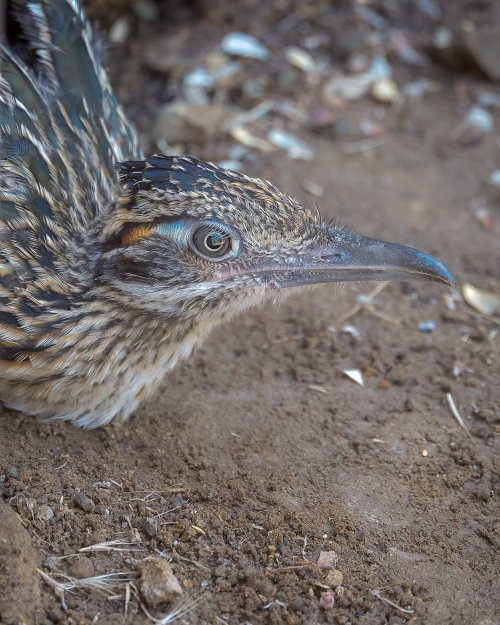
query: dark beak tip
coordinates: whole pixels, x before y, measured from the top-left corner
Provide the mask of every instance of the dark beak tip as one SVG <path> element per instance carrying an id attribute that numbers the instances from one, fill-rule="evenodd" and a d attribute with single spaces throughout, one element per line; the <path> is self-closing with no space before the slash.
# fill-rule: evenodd
<path id="1" fill-rule="evenodd" d="M 457 282 L 454 276 L 448 271 L 446 277 L 444 281 L 448 286 L 456 290 L 457 288 Z"/>
<path id="2" fill-rule="evenodd" d="M 416 248 L 344 232 L 333 228 L 328 228 L 328 242 L 322 242 L 297 259 L 295 267 L 280 264 L 275 267 L 275 271 L 266 269 L 273 278 L 273 284 L 278 288 L 283 288 L 331 282 L 362 281 L 417 281 L 436 282 L 456 289 L 456 280 L 449 270 L 436 258 Z"/>
<path id="3" fill-rule="evenodd" d="M 456 279 L 444 265 L 433 257 L 416 250 L 416 256 L 423 257 L 425 267 L 422 275 L 427 277 L 429 281 L 439 282 L 447 285 L 452 288 L 456 288 Z"/>

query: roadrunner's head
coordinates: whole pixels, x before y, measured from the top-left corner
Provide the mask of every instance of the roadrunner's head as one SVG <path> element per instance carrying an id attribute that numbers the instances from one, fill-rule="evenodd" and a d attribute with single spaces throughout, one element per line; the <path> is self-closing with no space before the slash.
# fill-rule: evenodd
<path id="1" fill-rule="evenodd" d="M 3 405 L 42 417 L 66 419 L 88 428 L 130 416 L 169 370 L 192 352 L 214 326 L 253 305 L 294 290 L 288 287 L 347 280 L 428 279 L 450 284 L 453 278 L 436 260 L 416 250 L 356 236 L 332 227 L 269 184 L 189 158 L 154 156 L 146 160 L 123 162 L 117 167 L 121 185 L 112 164 L 139 152 L 135 133 L 116 102 L 105 73 L 96 58 L 90 29 L 77 0 L 15 0 L 24 39 L 30 42 L 32 67 L 26 67 L 10 49 L 0 46 L 1 169 L 0 186 L 0 288 L 0 395 Z"/>
<path id="2" fill-rule="evenodd" d="M 454 279 L 444 266 L 426 254 L 411 248 L 359 236 L 326 225 L 321 218 L 282 193 L 269 183 L 190 158 L 154 156 L 145 161 L 127 162 L 120 165 L 120 176 L 125 189 L 124 195 L 112 209 L 103 232 L 105 250 L 100 267 L 100 279 L 123 294 L 132 305 L 168 317 L 182 317 L 193 322 L 211 318 L 220 321 L 282 292 L 290 287 L 338 281 L 391 280 L 430 280 L 452 285 Z"/>

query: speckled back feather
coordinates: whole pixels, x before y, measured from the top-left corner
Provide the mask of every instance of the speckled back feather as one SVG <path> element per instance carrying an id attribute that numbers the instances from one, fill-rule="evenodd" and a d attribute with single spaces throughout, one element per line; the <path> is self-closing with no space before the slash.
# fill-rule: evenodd
<path id="1" fill-rule="evenodd" d="M 4 361 L 19 357 L 19 347 L 25 348 L 36 324 L 44 313 L 68 307 L 68 299 L 86 276 L 74 269 L 74 254 L 80 241 L 84 240 L 90 225 L 116 194 L 118 183 L 114 165 L 116 161 L 140 155 L 135 132 L 126 119 L 113 94 L 106 74 L 97 60 L 91 29 L 76 0 L 40 0 L 25 2 L 17 0 L 15 9 L 24 34 L 34 52 L 35 64 L 30 68 L 7 47 L 0 47 L 0 322 L 1 355 Z"/>

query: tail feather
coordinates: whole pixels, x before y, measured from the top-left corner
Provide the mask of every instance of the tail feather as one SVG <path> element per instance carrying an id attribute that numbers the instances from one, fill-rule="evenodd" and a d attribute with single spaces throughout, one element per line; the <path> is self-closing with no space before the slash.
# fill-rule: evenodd
<path id="1" fill-rule="evenodd" d="M 96 47 L 90 25 L 76 0 L 33 0 L 28 3 L 24 10 L 29 12 L 29 19 L 25 26 L 25 31 L 38 58 L 41 72 L 55 92 L 75 128 L 79 127 L 82 117 L 90 116 L 99 121 L 94 129 L 98 143 L 109 152 L 111 146 L 111 160 L 121 161 L 124 155 L 133 155 L 139 152 L 135 133 L 118 104 L 111 88 L 108 78 L 97 57 Z M 23 6 L 24 2 L 17 0 Z M 100 156 L 105 157 L 104 151 Z"/>
<path id="2" fill-rule="evenodd" d="M 10 195 L 21 203 L 28 198 L 32 198 L 37 189 L 54 198 L 55 205 L 58 199 L 68 199 L 73 195 L 72 183 L 68 166 L 61 157 L 62 145 L 54 128 L 54 121 L 50 115 L 41 88 L 25 66 L 6 49 L 0 47 L 0 166 L 3 176 L 1 200 L 5 200 Z M 15 185 L 9 184 L 9 180 L 15 172 L 17 180 Z M 4 217 L 0 207 L 0 219 Z M 24 208 L 29 210 L 29 203 Z"/>

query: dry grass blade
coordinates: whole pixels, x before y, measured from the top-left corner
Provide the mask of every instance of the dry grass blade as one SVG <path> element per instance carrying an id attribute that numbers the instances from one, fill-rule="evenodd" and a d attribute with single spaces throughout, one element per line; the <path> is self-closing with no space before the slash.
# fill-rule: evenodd
<path id="1" fill-rule="evenodd" d="M 117 539 L 109 541 L 102 543 L 95 544 L 80 548 L 78 551 L 81 552 L 96 552 L 119 551 L 144 551 L 144 549 L 136 543 L 124 538 L 125 539 Z"/>
<path id="2" fill-rule="evenodd" d="M 128 612 L 129 605 L 130 601 L 131 591 L 131 582 L 127 582 L 125 586 L 125 591 L 124 612 L 124 618 L 126 619 Z"/>
<path id="3" fill-rule="evenodd" d="M 194 560 L 182 556 L 173 549 L 172 552 L 178 558 L 183 561 L 186 561 L 203 570 L 210 571 L 210 568 Z"/>
<path id="4" fill-rule="evenodd" d="M 345 144 L 342 150 L 344 154 L 349 155 L 353 155 L 376 149 L 390 143 L 390 141 L 386 139 L 380 138 L 367 138 L 369 139 L 364 139 L 354 142 Z"/>
<path id="5" fill-rule="evenodd" d="M 367 294 L 363 294 L 358 296 L 356 304 L 338 318 L 338 322 L 341 323 L 345 321 L 356 314 L 365 307 L 371 305 L 376 296 L 390 283 L 388 282 L 381 282 L 373 289 Z M 383 313 L 378 313 L 381 315 Z"/>
<path id="6" fill-rule="evenodd" d="M 409 608 L 403 608 L 394 602 L 385 597 L 382 596 L 378 590 L 373 590 L 370 594 L 384 603 L 400 611 L 405 614 L 414 614 L 414 610 Z"/>
<path id="7" fill-rule="evenodd" d="M 192 611 L 201 603 L 202 597 L 193 598 L 188 596 L 182 597 L 172 605 L 172 607 L 166 615 L 159 619 L 155 618 L 146 608 L 142 601 L 140 599 L 137 589 L 135 589 L 135 594 L 139 601 L 139 605 L 148 618 L 157 625 L 167 625 L 186 615 Z"/>
<path id="8" fill-rule="evenodd" d="M 172 609 L 161 619 L 156 621 L 157 625 L 167 625 L 186 615 L 192 611 L 201 603 L 202 598 L 201 596 L 196 598 L 189 597 L 185 597 L 176 602 L 172 607 Z"/>
<path id="9" fill-rule="evenodd" d="M 116 572 L 80 579 L 63 574 L 57 574 L 57 578 L 50 576 L 42 570 L 37 569 L 42 578 L 52 587 L 65 592 L 74 592 L 78 590 L 97 591 L 107 596 L 114 596 L 116 586 L 129 583 L 134 577 L 133 572 Z"/>

